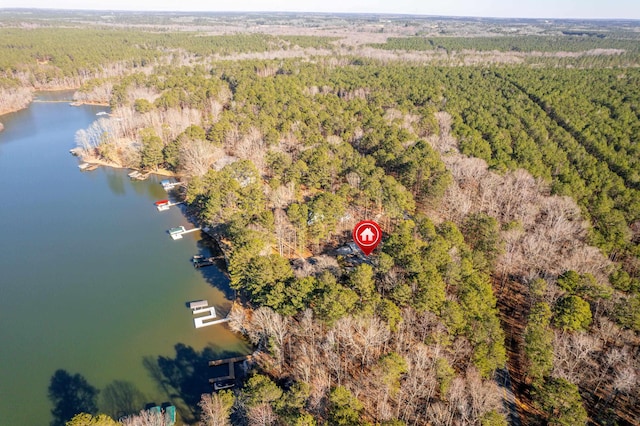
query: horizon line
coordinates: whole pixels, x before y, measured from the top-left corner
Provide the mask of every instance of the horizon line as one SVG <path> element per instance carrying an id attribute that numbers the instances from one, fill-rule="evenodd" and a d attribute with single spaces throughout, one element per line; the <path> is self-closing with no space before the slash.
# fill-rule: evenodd
<path id="1" fill-rule="evenodd" d="M 584 17 L 525 17 L 511 16 L 507 17 L 501 16 L 475 15 L 434 15 L 415 13 L 391 12 L 339 12 L 317 11 L 305 11 L 257 10 L 168 10 L 148 9 L 144 10 L 114 9 L 94 9 L 60 8 L 20 7 L 0 7 L 0 12 L 5 11 L 33 11 L 76 12 L 149 13 L 180 14 L 201 14 L 205 13 L 222 14 L 284 14 L 337 15 L 389 16 L 429 18 L 478 19 L 511 20 L 582 21 L 613 21 L 640 22 L 640 18 L 631 18 L 609 17 L 604 18 Z"/>

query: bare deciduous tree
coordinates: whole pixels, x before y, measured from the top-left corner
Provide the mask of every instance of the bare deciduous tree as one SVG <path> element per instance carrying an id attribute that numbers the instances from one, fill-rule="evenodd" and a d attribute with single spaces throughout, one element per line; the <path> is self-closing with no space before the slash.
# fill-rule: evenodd
<path id="1" fill-rule="evenodd" d="M 554 376 L 563 378 L 573 383 L 579 384 L 593 378 L 599 367 L 595 357 L 596 353 L 602 349 L 601 342 L 596 338 L 586 333 L 570 333 L 556 332 L 554 343 Z"/>
<path id="2" fill-rule="evenodd" d="M 250 426 L 266 426 L 273 425 L 277 421 L 277 417 L 273 411 L 272 407 L 268 404 L 264 403 L 248 409 L 248 418 Z"/>
<path id="3" fill-rule="evenodd" d="M 26 87 L 18 87 L 14 88 L 0 88 L 0 115 L 25 108 L 31 101 L 33 97 L 33 90 Z"/>
<path id="4" fill-rule="evenodd" d="M 129 416 L 124 418 L 119 421 L 124 426 L 168 426 L 172 424 L 169 418 L 165 417 L 163 413 L 158 412 L 154 412 L 147 410 L 143 410 L 137 415 Z"/>
<path id="5" fill-rule="evenodd" d="M 73 97 L 74 101 L 82 103 L 108 103 L 111 98 L 111 94 L 113 87 L 113 83 L 109 81 L 106 81 L 101 84 L 93 85 L 90 89 L 84 90 L 79 90 L 74 93 Z"/>
<path id="6" fill-rule="evenodd" d="M 185 175 L 190 176 L 203 176 L 218 159 L 222 158 L 224 154 L 222 150 L 214 146 L 210 142 L 199 140 L 187 140 L 180 145 L 179 154 L 179 160 L 180 168 Z"/>
<path id="7" fill-rule="evenodd" d="M 200 426 L 226 426 L 230 425 L 228 416 L 229 412 L 229 406 L 222 399 L 219 394 L 203 394 L 200 403 L 198 404 L 201 410 L 200 421 Z"/>

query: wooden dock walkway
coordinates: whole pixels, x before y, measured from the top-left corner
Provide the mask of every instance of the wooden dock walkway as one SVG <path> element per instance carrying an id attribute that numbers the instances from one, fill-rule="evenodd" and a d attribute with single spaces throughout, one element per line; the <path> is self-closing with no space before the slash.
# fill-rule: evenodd
<path id="1" fill-rule="evenodd" d="M 175 240 L 182 239 L 183 235 L 198 231 L 202 229 L 199 227 L 187 230 L 182 226 L 178 226 L 180 227 L 171 228 L 168 232 L 171 238 Z"/>
<path id="2" fill-rule="evenodd" d="M 97 164 L 83 163 L 82 163 L 78 165 L 78 166 L 81 171 L 93 171 L 97 169 L 98 169 L 99 166 Z"/>
<path id="3" fill-rule="evenodd" d="M 209 361 L 209 365 L 210 367 L 222 365 L 226 363 L 234 363 L 243 361 L 247 360 L 251 360 L 252 356 L 250 355 L 245 355 L 247 356 L 242 356 L 218 360 Z"/>
<path id="4" fill-rule="evenodd" d="M 186 234 L 198 231 L 200 231 L 203 229 L 199 227 L 197 227 L 192 229 L 186 230 L 183 232 L 182 233 L 183 235 Z"/>
<path id="5" fill-rule="evenodd" d="M 168 200 L 159 200 L 161 201 L 156 201 L 154 204 L 158 210 L 159 212 L 163 212 L 169 210 L 171 207 L 186 203 L 183 201 L 177 201 L 173 202 Z"/>
<path id="6" fill-rule="evenodd" d="M 155 204 L 158 211 L 166 211 L 170 209 L 170 207 L 171 207 L 186 203 L 183 201 L 179 201 L 181 202 L 168 202 L 164 203 L 156 202 Z"/>
<path id="7" fill-rule="evenodd" d="M 235 363 L 240 362 L 249 361 L 252 359 L 252 355 L 245 355 L 247 356 L 242 356 L 230 358 L 219 360 L 209 361 L 209 366 L 212 367 L 228 364 L 228 375 L 226 376 L 213 378 L 209 379 L 210 384 L 214 384 L 231 380 L 235 380 Z"/>

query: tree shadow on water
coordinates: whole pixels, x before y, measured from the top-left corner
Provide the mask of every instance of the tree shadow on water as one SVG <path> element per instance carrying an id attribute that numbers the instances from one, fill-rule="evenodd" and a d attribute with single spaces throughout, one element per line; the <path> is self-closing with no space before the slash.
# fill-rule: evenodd
<path id="1" fill-rule="evenodd" d="M 134 414 L 136 414 L 148 403 L 149 399 L 131 382 L 116 380 L 105 387 L 102 391 L 100 397 L 100 410 L 115 419 Z"/>
<path id="2" fill-rule="evenodd" d="M 65 426 L 66 422 L 72 418 L 75 414 L 82 412 L 92 414 L 96 414 L 98 410 L 96 402 L 99 390 L 89 384 L 85 378 L 79 374 L 72 375 L 65 370 L 60 369 L 55 372 L 51 378 L 48 390 L 48 396 L 54 406 L 51 412 L 54 418 L 51 422 L 51 426 Z"/>
<path id="3" fill-rule="evenodd" d="M 199 254 L 208 257 L 216 257 L 215 265 L 199 268 L 199 271 L 207 283 L 213 287 L 224 293 L 226 299 L 233 300 L 236 298 L 236 292 L 230 286 L 230 281 L 226 271 L 227 266 L 221 250 L 219 248 L 216 241 L 206 233 L 202 233 L 202 237 L 197 243 Z"/>
<path id="4" fill-rule="evenodd" d="M 207 363 L 212 360 L 237 356 L 237 353 L 228 351 L 218 352 L 208 347 L 199 352 L 189 346 L 179 343 L 175 347 L 176 354 L 175 358 L 162 356 L 154 357 L 144 357 L 143 364 L 160 389 L 176 408 L 185 423 L 192 423 L 196 421 L 198 412 L 198 405 L 202 394 L 213 392 L 208 380 L 213 375 Z"/>

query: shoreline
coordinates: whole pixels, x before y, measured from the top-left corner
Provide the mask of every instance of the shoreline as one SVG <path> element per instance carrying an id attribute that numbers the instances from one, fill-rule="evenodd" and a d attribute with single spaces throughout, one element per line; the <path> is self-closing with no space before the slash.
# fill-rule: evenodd
<path id="1" fill-rule="evenodd" d="M 25 106 L 19 107 L 15 107 L 0 111 L 0 118 L 5 115 L 13 113 L 26 109 L 30 106 L 33 101 L 33 99 L 31 99 Z"/>
<path id="2" fill-rule="evenodd" d="M 38 88 L 21 86 L 21 88 L 29 90 L 31 93 L 31 98 L 25 105 L 10 107 L 0 111 L 0 117 L 9 114 L 17 112 L 27 108 L 36 100 L 35 95 L 39 92 L 47 92 L 76 91 L 81 87 L 77 86 L 72 87 L 68 86 L 59 86 L 52 88 Z M 67 101 L 73 106 L 89 105 L 104 106 L 109 106 L 109 102 L 80 101 L 71 100 Z M 4 127 L 0 127 L 1 132 Z M 62 102 L 68 102 L 66 101 L 59 101 Z"/>
<path id="3" fill-rule="evenodd" d="M 16 107 L 1 111 L 0 112 L 0 119 L 5 115 L 6 115 L 20 111 L 29 108 L 33 101 L 33 97 L 25 106 L 20 107 Z M 5 128 L 4 124 L 0 121 L 0 132 L 2 132 Z"/>
<path id="4" fill-rule="evenodd" d="M 102 106 L 108 107 L 111 105 L 107 102 L 87 101 L 77 101 L 74 100 L 70 101 L 69 105 L 74 106 L 81 106 L 85 105 Z"/>
<path id="5" fill-rule="evenodd" d="M 116 169 L 138 170 L 138 169 L 120 165 L 103 160 L 91 157 L 91 158 L 79 156 L 81 157 L 78 157 L 81 161 L 89 164 L 94 165 Z M 181 175 L 166 169 L 160 169 L 153 171 L 147 171 L 150 173 L 158 176 L 167 177 L 181 177 Z"/>

